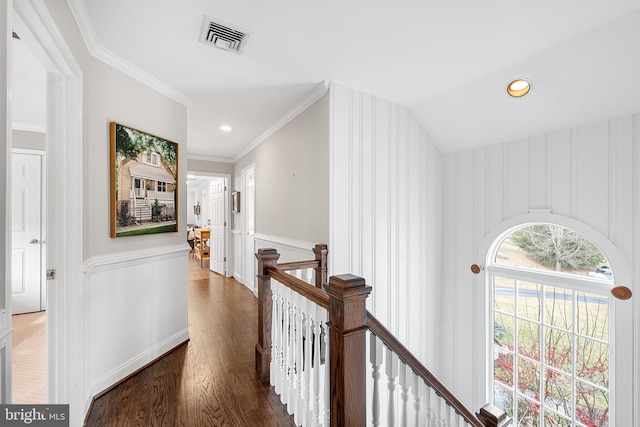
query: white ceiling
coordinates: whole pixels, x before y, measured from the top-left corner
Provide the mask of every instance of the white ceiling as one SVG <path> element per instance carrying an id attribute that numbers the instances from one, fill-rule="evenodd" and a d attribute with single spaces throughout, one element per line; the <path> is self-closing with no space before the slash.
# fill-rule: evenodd
<path id="1" fill-rule="evenodd" d="M 188 127 L 188 152 L 190 156 L 231 161 L 310 95 L 325 81 L 344 85 L 409 107 L 443 153 L 512 140 L 629 113 L 640 112 L 640 56 L 640 0 L 547 0 L 533 1 L 493 0 L 420 1 L 412 0 L 324 0 L 228 1 L 210 0 L 70 0 L 78 17 L 84 16 L 100 49 L 114 54 L 174 89 L 192 104 Z M 199 35 L 205 14 L 243 28 L 251 33 L 240 56 L 199 43 Z M 532 79 L 533 91 L 523 99 L 510 99 L 504 90 L 509 79 L 522 76 Z M 235 130 L 223 134 L 217 127 L 229 123 Z"/>

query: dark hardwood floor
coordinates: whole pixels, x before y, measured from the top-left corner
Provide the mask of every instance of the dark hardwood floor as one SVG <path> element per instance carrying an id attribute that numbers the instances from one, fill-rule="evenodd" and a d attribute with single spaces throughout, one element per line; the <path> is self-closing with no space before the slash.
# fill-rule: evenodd
<path id="1" fill-rule="evenodd" d="M 199 262 L 189 256 L 189 325 L 190 341 L 96 399 L 87 420 L 87 426 L 183 426 L 188 427 L 211 426 L 296 426 L 271 387 L 256 380 L 254 368 L 254 347 L 257 341 L 257 301 L 246 287 L 209 271 L 207 267 L 200 269 Z"/>

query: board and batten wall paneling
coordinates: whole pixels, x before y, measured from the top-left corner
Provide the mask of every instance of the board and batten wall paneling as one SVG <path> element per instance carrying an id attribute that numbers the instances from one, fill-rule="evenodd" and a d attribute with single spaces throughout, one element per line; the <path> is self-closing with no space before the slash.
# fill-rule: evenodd
<path id="1" fill-rule="evenodd" d="M 436 322 L 434 289 L 440 278 L 441 208 L 442 156 L 429 140 L 409 110 L 384 100 L 337 85 L 330 85 L 330 100 L 331 142 L 330 147 L 330 275 L 349 273 L 363 277 L 374 289 L 368 300 L 368 308 L 418 357 L 428 366 L 433 362 Z"/>
<path id="2" fill-rule="evenodd" d="M 617 312 L 634 319 L 632 348 L 640 355 L 640 319 L 631 312 L 640 310 L 639 294 L 640 262 L 637 251 L 640 247 L 640 119 L 636 116 L 626 116 L 572 129 L 560 130 L 530 138 L 447 155 L 444 159 L 443 247 L 443 279 L 440 286 L 438 350 L 436 357 L 436 370 L 445 384 L 468 406 L 474 408 L 481 406 L 487 399 L 484 374 L 487 361 L 486 356 L 475 357 L 469 364 L 469 355 L 477 355 L 483 344 L 477 336 L 484 330 L 483 319 L 485 282 L 469 272 L 471 263 L 484 264 L 486 254 L 480 254 L 480 244 L 503 222 L 533 211 L 547 211 L 579 222 L 608 238 L 625 261 L 632 278 L 631 283 L 619 283 L 630 287 L 634 294 L 633 301 L 615 303 Z M 635 393 L 640 392 L 640 357 L 623 356 L 618 362 L 628 360 L 628 365 L 618 369 L 615 379 L 619 382 L 633 369 Z M 634 405 L 628 396 L 618 394 L 617 405 Z M 631 325 L 616 325 L 628 331 Z"/>

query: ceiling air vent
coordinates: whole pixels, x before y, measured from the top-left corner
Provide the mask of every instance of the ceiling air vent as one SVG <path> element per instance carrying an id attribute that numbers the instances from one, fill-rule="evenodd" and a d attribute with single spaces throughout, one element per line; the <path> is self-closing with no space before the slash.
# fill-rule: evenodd
<path id="1" fill-rule="evenodd" d="M 232 26 L 219 20 L 214 19 L 205 15 L 204 18 L 200 41 L 204 43 L 218 48 L 224 50 L 236 53 L 240 53 L 244 46 L 249 34 L 246 30 Z"/>

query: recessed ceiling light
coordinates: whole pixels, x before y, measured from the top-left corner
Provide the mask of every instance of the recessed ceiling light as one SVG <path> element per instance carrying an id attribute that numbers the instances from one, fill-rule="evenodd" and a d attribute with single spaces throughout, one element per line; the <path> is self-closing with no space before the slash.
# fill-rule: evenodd
<path id="1" fill-rule="evenodd" d="M 515 97 L 522 97 L 529 93 L 531 89 L 531 83 L 527 80 L 523 78 L 519 78 L 510 82 L 507 87 L 507 91 L 510 96 Z"/>
<path id="2" fill-rule="evenodd" d="M 222 125 L 218 128 L 221 130 L 225 132 L 230 132 L 232 129 L 232 127 L 228 125 Z"/>

